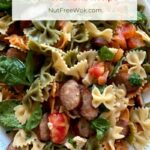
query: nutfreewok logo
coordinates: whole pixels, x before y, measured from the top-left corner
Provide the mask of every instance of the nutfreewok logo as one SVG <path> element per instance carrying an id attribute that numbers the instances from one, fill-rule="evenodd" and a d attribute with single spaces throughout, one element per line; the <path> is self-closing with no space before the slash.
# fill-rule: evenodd
<path id="1" fill-rule="evenodd" d="M 68 0 L 27 0 L 13 0 L 13 12 L 13 20 L 136 20 L 137 16 L 137 0 Z"/>

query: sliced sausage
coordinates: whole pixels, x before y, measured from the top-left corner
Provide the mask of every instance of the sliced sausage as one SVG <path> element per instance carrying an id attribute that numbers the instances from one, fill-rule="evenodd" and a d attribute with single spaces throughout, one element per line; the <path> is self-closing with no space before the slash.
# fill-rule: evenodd
<path id="1" fill-rule="evenodd" d="M 6 150 L 22 150 L 19 148 L 17 148 L 13 146 L 12 141 L 8 146 Z"/>
<path id="2" fill-rule="evenodd" d="M 40 140 L 45 142 L 50 140 L 50 132 L 48 126 L 48 115 L 46 112 L 43 116 L 41 121 L 39 125 L 39 132 L 38 130 L 39 134 L 38 133 L 39 137 Z"/>
<path id="3" fill-rule="evenodd" d="M 120 72 L 113 78 L 112 82 L 113 82 L 117 85 L 124 84 L 126 88 L 128 93 L 136 91 L 139 87 L 133 86 L 132 86 L 128 79 L 129 77 L 129 76 L 128 72 Z"/>
<path id="4" fill-rule="evenodd" d="M 78 83 L 74 80 L 69 80 L 61 87 L 60 92 L 60 99 L 61 101 L 63 106 L 68 110 L 72 110 L 76 108 L 76 106 L 77 108 L 80 102 L 80 91 Z"/>
<path id="5" fill-rule="evenodd" d="M 13 58 L 17 58 L 23 61 L 25 60 L 26 56 L 27 55 L 23 52 L 22 52 L 19 50 L 15 48 L 9 48 L 6 53 L 6 56 L 9 57 Z"/>
<path id="6" fill-rule="evenodd" d="M 92 106 L 92 96 L 89 90 L 85 87 L 81 87 L 81 92 L 82 106 L 81 105 L 80 111 L 81 115 L 87 119 L 88 120 L 92 120 L 98 116 L 98 109 L 97 109 L 93 107 Z"/>
<path id="7" fill-rule="evenodd" d="M 81 118 L 78 123 L 77 126 L 78 131 L 80 136 L 85 137 L 89 137 L 91 131 L 90 130 L 90 125 L 88 121 L 84 118 Z"/>

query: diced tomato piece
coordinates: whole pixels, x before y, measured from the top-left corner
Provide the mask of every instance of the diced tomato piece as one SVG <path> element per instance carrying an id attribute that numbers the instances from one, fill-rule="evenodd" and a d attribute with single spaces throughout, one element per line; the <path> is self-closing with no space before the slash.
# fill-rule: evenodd
<path id="1" fill-rule="evenodd" d="M 104 63 L 100 63 L 96 64 L 90 68 L 88 72 L 89 72 L 89 73 L 92 77 L 97 78 L 103 74 L 105 70 L 104 65 Z"/>
<path id="2" fill-rule="evenodd" d="M 114 36 L 113 40 L 114 40 L 115 43 L 118 43 L 119 47 L 118 48 L 126 49 L 127 47 L 126 39 L 125 38 L 121 32 L 119 32 L 119 34 Z"/>
<path id="3" fill-rule="evenodd" d="M 67 117 L 64 113 L 52 113 L 54 114 L 50 114 L 48 118 L 50 131 L 50 136 L 53 143 L 59 144 L 63 143 L 63 142 L 65 139 L 68 133 L 69 127 L 69 121 Z"/>
<path id="4" fill-rule="evenodd" d="M 132 24 L 128 23 L 124 23 L 124 25 L 123 23 L 119 29 L 118 28 L 119 32 L 123 33 L 122 34 L 125 38 L 126 39 L 132 38 L 136 33 L 136 27 Z M 117 30 L 117 32 L 118 32 L 118 31 Z"/>
<path id="5" fill-rule="evenodd" d="M 128 48 L 133 49 L 138 47 L 142 47 L 146 45 L 145 44 L 143 40 L 141 35 L 137 34 L 135 36 L 127 40 L 127 42 Z"/>
<path id="6" fill-rule="evenodd" d="M 101 76 L 98 78 L 98 84 L 101 85 L 105 85 L 107 81 L 107 76 L 108 78 L 109 71 L 106 72 Z"/>

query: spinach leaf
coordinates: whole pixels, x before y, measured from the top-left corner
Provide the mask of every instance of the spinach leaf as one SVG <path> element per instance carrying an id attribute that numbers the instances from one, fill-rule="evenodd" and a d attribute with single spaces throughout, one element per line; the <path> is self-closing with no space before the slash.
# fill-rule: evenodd
<path id="1" fill-rule="evenodd" d="M 101 48 L 98 52 L 98 54 L 101 60 L 102 59 L 104 61 L 110 61 L 114 58 L 115 54 L 114 53 L 110 51 L 108 47 L 105 46 Z"/>
<path id="2" fill-rule="evenodd" d="M 105 119 L 101 117 L 98 117 L 98 118 L 92 121 L 91 120 L 91 124 L 92 130 L 93 128 L 96 132 L 96 135 L 97 139 L 101 140 L 105 135 L 108 130 L 110 126 L 110 123 Z"/>
<path id="3" fill-rule="evenodd" d="M 36 103 L 34 107 L 33 111 L 30 117 L 27 121 L 25 125 L 25 129 L 26 131 L 30 131 L 35 128 L 37 127 L 41 120 L 42 116 L 42 109 L 40 103 Z"/>
<path id="4" fill-rule="evenodd" d="M 26 76 L 29 82 L 32 83 L 34 79 L 34 69 L 33 56 L 33 51 L 29 51 L 26 58 Z"/>
<path id="5" fill-rule="evenodd" d="M 4 127 L 5 128 L 9 129 L 10 130 L 14 128 L 22 128 L 22 126 L 18 121 L 15 116 L 14 107 L 16 107 L 19 103 L 18 101 L 14 100 L 7 100 L 0 103 L 0 125 Z"/>
<path id="6" fill-rule="evenodd" d="M 1 81 L 11 86 L 15 85 L 20 84 L 28 85 L 29 84 L 26 80 L 26 75 L 25 77 L 26 69 L 26 68 L 23 62 L 22 62 L 16 58 L 9 58 L 5 56 L 0 56 L 0 81 Z"/>

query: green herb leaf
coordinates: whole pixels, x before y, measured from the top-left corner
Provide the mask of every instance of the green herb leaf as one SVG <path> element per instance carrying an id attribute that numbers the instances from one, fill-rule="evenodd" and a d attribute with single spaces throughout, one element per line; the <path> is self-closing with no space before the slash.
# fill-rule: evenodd
<path id="1" fill-rule="evenodd" d="M 14 128 L 22 128 L 22 126 L 18 121 L 15 116 L 14 107 L 15 107 L 20 104 L 19 103 L 19 102 L 15 100 L 7 100 L 0 103 L 0 125 L 4 127 L 5 128 L 9 129 L 10 130 Z"/>
<path id="2" fill-rule="evenodd" d="M 139 74 L 138 73 L 134 73 L 130 75 L 128 80 L 129 80 L 130 83 L 134 86 L 141 86 L 142 84 L 142 80 Z"/>
<path id="3" fill-rule="evenodd" d="M 85 146 L 85 149 L 88 150 L 101 150 L 101 145 L 98 139 L 94 137 L 90 137 L 87 142 Z"/>
<path id="4" fill-rule="evenodd" d="M 43 150 L 67 150 L 67 148 L 63 145 L 55 144 L 51 142 L 49 142 L 44 146 Z"/>
<path id="5" fill-rule="evenodd" d="M 25 77 L 26 69 L 26 68 L 23 62 L 22 62 L 16 58 L 9 58 L 4 56 L 0 56 L 0 81 L 1 81 L 9 85 L 13 85 L 22 84 L 28 85 L 29 84 L 26 80 L 26 75 Z"/>
<path id="6" fill-rule="evenodd" d="M 110 61 L 114 58 L 115 54 L 114 53 L 110 51 L 108 47 L 105 46 L 101 48 L 98 52 L 98 54 L 101 60 L 102 59 L 104 61 Z"/>
<path id="7" fill-rule="evenodd" d="M 97 135 L 95 136 L 100 140 L 104 137 L 110 126 L 110 123 L 105 119 L 101 117 L 100 117 L 96 119 L 91 122 L 91 126 L 93 130 L 94 129 L 95 130 Z"/>
<path id="8" fill-rule="evenodd" d="M 0 11 L 10 11 L 10 10 L 12 6 L 12 0 L 0 0 Z"/>
<path id="9" fill-rule="evenodd" d="M 33 56 L 33 51 L 29 51 L 26 58 L 26 76 L 30 83 L 32 83 L 34 79 L 34 69 Z"/>
<path id="10" fill-rule="evenodd" d="M 54 150 L 54 147 L 52 142 L 47 143 L 44 147 L 43 150 Z"/>
<path id="11" fill-rule="evenodd" d="M 130 22 L 134 24 L 140 24 L 138 23 L 142 24 L 146 24 L 147 23 L 147 19 L 144 13 L 139 11 L 137 13 L 137 20 L 131 21 Z"/>
<path id="12" fill-rule="evenodd" d="M 124 59 L 124 57 L 118 61 L 116 65 L 113 69 L 111 73 L 110 74 L 109 78 L 111 78 L 115 76 L 118 72 L 121 66 Z"/>
<path id="13" fill-rule="evenodd" d="M 41 120 L 42 116 L 42 109 L 40 104 L 38 103 L 36 103 L 34 107 L 33 111 L 30 117 L 27 121 L 25 125 L 25 129 L 26 131 L 30 131 L 35 128 L 37 127 Z"/>

